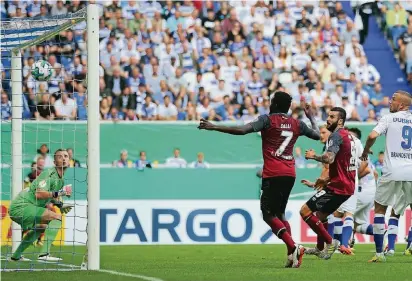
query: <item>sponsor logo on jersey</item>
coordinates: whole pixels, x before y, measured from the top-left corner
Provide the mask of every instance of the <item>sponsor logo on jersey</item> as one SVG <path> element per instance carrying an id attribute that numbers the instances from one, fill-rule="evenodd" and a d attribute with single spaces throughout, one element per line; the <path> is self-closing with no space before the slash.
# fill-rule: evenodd
<path id="1" fill-rule="evenodd" d="M 40 180 L 39 187 L 44 188 L 46 185 L 46 180 L 42 180 L 41 182 Z"/>

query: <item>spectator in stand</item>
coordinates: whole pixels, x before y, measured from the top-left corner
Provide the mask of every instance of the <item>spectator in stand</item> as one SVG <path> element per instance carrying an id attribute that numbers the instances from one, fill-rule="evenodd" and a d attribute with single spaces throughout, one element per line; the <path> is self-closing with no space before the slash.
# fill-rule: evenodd
<path id="1" fill-rule="evenodd" d="M 44 166 L 45 168 L 49 168 L 54 166 L 54 162 L 53 158 L 49 155 L 49 149 L 47 145 L 48 144 L 42 144 L 38 150 L 37 149 L 37 154 L 34 159 L 35 162 L 37 162 L 38 158 L 41 157 L 44 159 Z"/>
<path id="2" fill-rule="evenodd" d="M 200 151 L 197 155 L 197 161 L 195 161 L 189 164 L 188 167 L 191 168 L 210 168 L 210 164 L 208 162 L 204 161 L 204 154 L 201 152 Z"/>
<path id="3" fill-rule="evenodd" d="M 33 161 L 31 165 L 31 169 L 30 173 L 28 173 L 24 180 L 24 188 L 25 188 L 29 187 L 32 182 L 42 173 L 44 169 L 45 161 L 43 157 L 41 156 L 40 155 L 34 163 Z"/>
<path id="4" fill-rule="evenodd" d="M 374 163 L 375 168 L 379 171 L 381 171 L 384 165 L 384 152 L 382 151 L 380 151 L 378 155 L 378 158 Z"/>
<path id="5" fill-rule="evenodd" d="M 409 25 L 408 26 L 407 31 L 402 34 L 399 39 L 398 42 L 400 50 L 400 58 L 402 63 L 405 64 L 405 69 L 408 76 L 408 81 L 411 82 L 412 80 L 412 21 L 407 24 Z"/>
<path id="6" fill-rule="evenodd" d="M 34 116 L 38 120 L 53 120 L 55 116 L 55 110 L 54 106 L 50 103 L 50 95 L 46 94 L 41 95 L 41 100 L 42 101 L 37 104 L 37 109 Z"/>
<path id="7" fill-rule="evenodd" d="M 299 106 L 301 97 L 321 108 L 325 100 L 322 94 L 313 98 L 307 94 L 308 90 L 330 95 L 333 104 L 338 104 L 346 92 L 350 98 L 345 107 L 358 106 L 361 100 L 353 97 L 357 83 L 361 81 L 363 90 L 370 92 L 372 104 L 376 104 L 371 87 L 379 81 L 380 75 L 364 58 L 365 54 L 353 22 L 346 14 L 340 2 L 314 1 L 310 2 L 264 1 L 219 2 L 207 1 L 186 1 L 179 3 L 174 1 L 118 2 L 110 1 L 101 5 L 102 16 L 99 22 L 100 52 L 100 90 L 102 119 L 115 121 L 143 119 L 148 120 L 195 120 L 201 115 L 217 120 L 249 119 L 254 107 L 254 112 L 267 112 L 265 87 L 271 93 L 283 87 L 293 95 L 294 117 L 303 118 Z M 49 103 L 56 111 L 56 119 L 83 120 L 87 119 L 86 108 L 86 90 L 80 85 L 87 75 L 86 44 L 87 38 L 84 25 L 80 24 L 39 46 L 28 48 L 23 55 L 24 118 L 52 119 L 52 113 L 42 112 L 48 105 L 42 95 L 51 94 Z M 36 0 L 27 2 L 9 1 L 2 11 L 5 16 L 19 18 L 65 14 L 77 11 L 86 6 L 86 2 L 76 1 L 41 2 Z M 412 74 L 412 52 L 409 52 L 408 34 L 412 34 L 412 25 L 407 32 L 400 34 L 405 21 L 402 6 L 384 2 L 383 7 L 389 6 L 386 13 L 387 22 L 393 31 L 392 36 L 400 38 L 401 61 L 407 65 L 407 72 Z M 40 59 L 47 59 L 55 69 L 51 83 L 35 81 L 30 73 L 31 64 Z M 359 8 L 364 24 L 373 7 L 370 1 L 363 1 Z M 62 99 L 67 108 L 76 109 L 74 114 L 61 115 Z M 67 106 L 65 92 L 74 93 L 70 97 L 77 105 Z M 10 87 L 4 78 L 8 71 L 0 67 L 3 86 Z M 6 101 L 2 107 L 2 119 L 6 118 L 9 106 Z M 378 114 L 385 110 L 384 105 L 374 107 Z M 363 44 L 368 29 L 367 24 L 361 35 Z M 168 106 L 163 105 L 166 94 L 169 98 Z M 159 114 L 160 118 L 154 118 L 155 106 Z M 343 91 L 339 90 L 335 90 L 339 84 L 343 84 Z M 149 94 L 153 100 L 146 104 L 146 98 Z M 213 110 L 205 98 L 212 100 Z M 162 116 L 162 110 L 168 114 Z M 356 116 L 356 109 L 351 112 Z"/>
<path id="8" fill-rule="evenodd" d="M 139 159 L 135 161 L 134 166 L 139 170 L 144 170 L 144 168 L 152 168 L 152 162 L 147 160 L 147 156 L 145 151 L 140 151 L 139 154 Z"/>
<path id="9" fill-rule="evenodd" d="M 156 120 L 158 117 L 158 106 L 153 102 L 152 101 L 152 97 L 149 95 L 148 94 L 145 98 L 145 102 L 137 111 L 137 115 L 139 120 L 149 120 L 147 121 Z"/>
<path id="10" fill-rule="evenodd" d="M 11 120 L 12 116 L 12 108 L 11 101 L 9 101 L 8 96 L 6 93 L 2 93 L 1 96 L 1 120 Z"/>
<path id="11" fill-rule="evenodd" d="M 54 104 L 55 111 L 55 115 L 56 119 L 63 120 L 72 120 L 76 119 L 77 113 L 77 108 L 76 101 L 68 97 L 68 94 L 69 93 L 65 92 L 61 94 L 61 99 L 57 100 Z"/>
<path id="12" fill-rule="evenodd" d="M 167 158 L 165 164 L 165 165 L 169 167 L 180 168 L 186 168 L 187 164 L 187 161 L 180 156 L 180 150 L 179 148 L 175 148 L 173 152 L 173 157 Z"/>
<path id="13" fill-rule="evenodd" d="M 80 162 L 76 159 L 74 158 L 73 153 L 73 149 L 71 148 L 67 148 L 67 150 L 69 157 L 69 167 L 81 167 L 81 166 Z"/>
<path id="14" fill-rule="evenodd" d="M 392 41 L 396 50 L 399 48 L 398 41 L 398 40 L 403 33 L 407 30 L 407 13 L 400 4 L 401 3 L 395 3 L 394 8 L 394 9 L 389 10 L 386 14 L 386 23 L 390 32 L 392 36 Z"/>
<path id="15" fill-rule="evenodd" d="M 176 107 L 173 103 L 171 103 L 170 97 L 167 95 L 165 95 L 164 98 L 164 103 L 159 105 L 158 108 L 158 120 L 172 121 L 177 120 L 178 111 Z"/>
<path id="16" fill-rule="evenodd" d="M 366 120 L 370 117 L 369 112 L 370 111 L 374 111 L 374 108 L 372 104 L 370 104 L 369 96 L 362 96 L 361 100 L 361 104 L 357 106 L 357 111 L 361 122 L 362 121 L 368 121 Z"/>
<path id="17" fill-rule="evenodd" d="M 128 159 L 128 151 L 126 150 L 122 150 L 120 153 L 120 159 L 113 162 L 112 166 L 114 167 L 121 168 L 131 168 L 133 167 L 133 163 L 132 161 Z"/>

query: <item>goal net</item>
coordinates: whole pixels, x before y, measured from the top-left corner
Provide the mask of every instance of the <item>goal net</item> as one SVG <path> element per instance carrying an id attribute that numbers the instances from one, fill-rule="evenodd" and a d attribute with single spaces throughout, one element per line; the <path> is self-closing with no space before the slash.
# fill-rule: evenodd
<path id="1" fill-rule="evenodd" d="M 11 19 L 1 21 L 0 39 L 1 59 L 0 87 L 1 95 L 1 142 L 0 152 L 1 175 L 1 271 L 99 269 L 99 182 L 100 178 L 99 111 L 99 28 L 98 24 L 99 10 L 97 4 L 90 4 L 77 12 L 58 16 Z M 62 196 L 53 199 L 52 203 L 42 204 L 51 198 L 39 198 L 35 191 L 32 197 L 20 194 L 29 194 L 31 186 L 52 188 L 60 185 L 52 183 L 53 174 L 61 176 L 55 164 L 54 152 L 59 149 L 67 150 L 69 167 L 64 170 L 62 186 L 71 185 L 72 193 L 70 197 Z M 48 61 L 52 68 L 52 77 L 47 81 L 39 81 L 34 78 L 31 70 L 34 63 L 40 60 Z M 44 209 L 61 215 L 61 219 L 43 220 Z M 16 206 L 14 215 L 9 213 L 13 202 L 12 209 Z M 15 198 L 19 198 L 19 204 L 15 203 Z M 40 181 L 45 176 L 46 182 Z"/>

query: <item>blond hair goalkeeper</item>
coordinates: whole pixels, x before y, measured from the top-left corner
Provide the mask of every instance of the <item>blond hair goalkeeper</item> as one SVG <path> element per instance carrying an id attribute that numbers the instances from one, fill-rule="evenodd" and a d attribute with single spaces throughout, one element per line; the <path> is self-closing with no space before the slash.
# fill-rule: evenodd
<path id="1" fill-rule="evenodd" d="M 51 203 L 60 208 L 62 213 L 68 213 L 71 209 L 71 205 L 64 205 L 59 199 L 63 196 L 69 197 L 72 192 L 71 185 L 64 185 L 64 174 L 69 164 L 70 159 L 67 151 L 63 149 L 58 149 L 54 155 L 54 161 L 55 167 L 43 171 L 33 182 L 30 187 L 20 192 L 17 197 L 12 200 L 9 211 L 10 218 L 22 227 L 23 231 L 28 231 L 17 249 L 13 254 L 11 258 L 12 261 L 28 261 L 21 255 L 25 250 L 39 238 L 42 233 L 45 233 L 45 240 L 40 252 L 38 259 L 46 261 L 59 261 L 62 259 L 50 256 L 50 248 L 61 227 L 62 215 L 53 211 L 49 207 Z"/>

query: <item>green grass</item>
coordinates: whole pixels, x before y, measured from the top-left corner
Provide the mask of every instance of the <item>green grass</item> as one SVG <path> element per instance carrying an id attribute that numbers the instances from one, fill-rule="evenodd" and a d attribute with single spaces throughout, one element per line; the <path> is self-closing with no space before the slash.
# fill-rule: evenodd
<path id="1" fill-rule="evenodd" d="M 373 255 L 373 245 L 356 245 L 356 256 L 334 255 L 331 260 L 326 261 L 310 256 L 305 256 L 301 268 L 297 269 L 287 269 L 283 268 L 285 260 L 285 247 L 281 245 L 247 245 L 161 246 L 101 246 L 101 268 L 126 273 L 154 277 L 167 281 L 233 281 L 242 280 L 247 281 L 314 280 L 318 281 L 325 280 L 329 281 L 334 280 L 412 280 L 412 256 L 403 256 L 401 252 L 405 245 L 398 245 L 398 251 L 394 257 L 389 257 L 386 263 L 378 264 L 371 264 L 367 262 Z M 113 275 L 101 272 L 83 271 L 75 271 L 71 272 L 2 272 L 2 280 L 27 281 L 85 280 L 89 281 L 124 280 L 140 280 L 135 278 Z M 45 264 L 32 263 L 34 268 L 44 268 Z M 80 266 L 82 258 L 79 256 L 72 259 Z M 63 251 L 72 251 L 70 247 L 62 247 Z M 64 260 L 70 259 L 71 255 L 65 253 Z M 17 264 L 7 263 L 8 268 Z M 4 260 L 1 267 L 5 267 Z M 45 265 L 50 268 L 50 264 Z M 19 264 L 23 267 L 23 263 Z"/>

